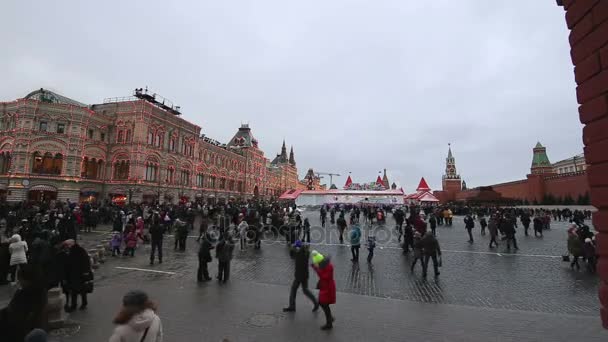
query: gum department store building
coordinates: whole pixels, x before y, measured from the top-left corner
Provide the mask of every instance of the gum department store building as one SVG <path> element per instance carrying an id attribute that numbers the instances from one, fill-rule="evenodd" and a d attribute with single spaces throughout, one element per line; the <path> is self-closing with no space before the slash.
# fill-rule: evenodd
<path id="1" fill-rule="evenodd" d="M 132 97 L 106 99 L 103 104 L 86 105 L 47 90 L 39 89 L 18 100 L 0 103 L 0 197 L 12 202 L 27 200 L 42 201 L 56 199 L 74 201 L 109 200 L 120 202 L 158 201 L 163 202 L 191 201 L 195 200 L 212 201 L 232 198 L 277 197 L 288 189 L 296 189 L 299 183 L 293 149 L 288 157 L 284 142 L 282 150 L 273 161 L 266 159 L 248 125 L 241 125 L 234 137 L 225 145 L 202 135 L 200 127 L 181 118 L 179 107 L 171 105 L 168 100 L 142 89 L 136 89 Z"/>

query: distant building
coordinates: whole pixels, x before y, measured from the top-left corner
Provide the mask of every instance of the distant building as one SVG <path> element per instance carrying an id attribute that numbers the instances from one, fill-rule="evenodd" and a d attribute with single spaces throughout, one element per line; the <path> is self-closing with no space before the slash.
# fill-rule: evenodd
<path id="1" fill-rule="evenodd" d="M 560 175 L 563 174 L 578 172 L 582 171 L 586 171 L 587 165 L 585 158 L 584 153 L 582 153 L 569 158 L 565 159 L 552 164 L 553 172 Z"/>
<path id="2" fill-rule="evenodd" d="M 522 201 L 532 203 L 540 203 L 552 201 L 559 202 L 567 199 L 571 201 L 588 200 L 589 196 L 589 186 L 586 173 L 587 166 L 583 154 L 552 164 L 547 155 L 546 149 L 539 141 L 533 149 L 533 157 L 529 174 L 524 179 L 481 187 L 469 190 L 456 171 L 455 161 L 450 146 L 446 160 L 446 171 L 443 177 L 443 189 L 434 193 L 443 203 L 454 201 L 467 201 L 474 199 L 484 198 L 490 190 L 497 193 L 499 197 L 494 196 L 493 200 L 499 198 L 508 201 Z M 482 192 L 484 196 L 480 196 Z"/>

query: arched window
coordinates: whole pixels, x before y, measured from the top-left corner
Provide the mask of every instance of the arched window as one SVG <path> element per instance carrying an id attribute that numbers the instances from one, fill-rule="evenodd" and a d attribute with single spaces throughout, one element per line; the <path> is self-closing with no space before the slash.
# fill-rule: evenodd
<path id="1" fill-rule="evenodd" d="M 9 169 L 10 169 L 11 157 L 9 152 L 4 152 L 0 153 L 0 174 L 7 174 Z"/>
<path id="2" fill-rule="evenodd" d="M 176 139 L 175 137 L 171 137 L 169 141 L 169 151 L 175 151 L 175 147 Z"/>
<path id="3" fill-rule="evenodd" d="M 145 179 L 147 181 L 153 181 L 151 182 L 157 181 L 158 171 L 158 165 L 155 163 L 151 162 L 147 162 L 146 164 Z"/>
<path id="4" fill-rule="evenodd" d="M 151 130 L 149 130 L 147 139 L 147 143 L 151 145 L 153 145 L 154 141 L 154 132 Z"/>
<path id="5" fill-rule="evenodd" d="M 126 142 L 131 142 L 131 131 L 129 128 L 126 132 Z"/>
<path id="6" fill-rule="evenodd" d="M 36 151 L 33 156 L 32 167 L 32 173 L 43 174 L 53 174 L 57 175 L 61 174 L 63 161 L 63 156 L 58 152 L 54 157 L 52 153 L 48 152 L 43 155 Z"/>
<path id="7" fill-rule="evenodd" d="M 103 162 L 95 158 L 91 158 L 85 157 L 82 164 L 81 175 L 82 178 L 93 179 L 100 179 L 101 177 L 102 166 Z"/>
<path id="8" fill-rule="evenodd" d="M 154 144 L 156 147 L 160 147 L 162 143 L 162 137 L 163 133 L 162 132 L 158 132 L 155 137 L 155 140 Z"/>
<path id="9" fill-rule="evenodd" d="M 123 131 L 121 130 L 118 131 L 117 139 L 117 143 L 122 143 L 123 141 Z"/>
<path id="10" fill-rule="evenodd" d="M 127 180 L 129 176 L 130 167 L 130 163 L 129 160 L 119 160 L 114 163 L 114 177 L 112 177 L 116 180 Z"/>

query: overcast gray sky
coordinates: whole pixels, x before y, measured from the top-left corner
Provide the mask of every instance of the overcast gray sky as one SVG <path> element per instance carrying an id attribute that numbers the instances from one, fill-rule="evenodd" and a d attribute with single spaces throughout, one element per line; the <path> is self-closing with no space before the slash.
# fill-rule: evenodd
<path id="1" fill-rule="evenodd" d="M 458 170 L 470 187 L 523 178 L 530 168 L 533 147 L 539 139 L 547 148 L 551 162 L 582 152 L 581 125 L 578 120 L 574 81 L 563 9 L 552 0 L 516 1 L 459 0 L 410 1 L 398 0 L 322 0 L 295 1 L 275 0 L 225 1 L 57 1 L 7 1 L 2 4 L 0 70 L 0 100 L 14 100 L 41 86 L 86 103 L 101 103 L 105 97 L 129 96 L 134 88 L 146 86 L 182 106 L 184 117 L 201 126 L 205 134 L 224 142 L 232 136 L 242 121 L 250 124 L 268 158 L 279 152 L 283 138 L 294 147 L 301 176 L 311 167 L 318 171 L 342 173 L 335 183 L 340 187 L 351 170 L 354 182 L 373 181 L 380 169 L 387 168 L 390 177 L 411 193 L 423 175 L 433 189 L 440 189 L 448 142 L 452 143 Z"/>

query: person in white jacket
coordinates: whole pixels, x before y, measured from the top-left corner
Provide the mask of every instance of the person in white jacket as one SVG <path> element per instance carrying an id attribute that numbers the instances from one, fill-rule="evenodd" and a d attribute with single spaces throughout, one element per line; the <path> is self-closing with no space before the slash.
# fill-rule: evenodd
<path id="1" fill-rule="evenodd" d="M 18 234 L 14 234 L 11 238 L 11 242 L 9 246 L 9 251 L 11 256 L 10 261 L 10 267 L 11 281 L 15 283 L 17 269 L 18 265 L 27 264 L 27 258 L 26 253 L 28 249 L 27 243 L 21 240 L 21 236 Z"/>
<path id="2" fill-rule="evenodd" d="M 128 292 L 123 298 L 123 306 L 121 310 L 114 319 L 114 323 L 118 325 L 115 329 L 113 335 L 110 337 L 109 342 L 163 342 L 163 332 L 160 318 L 156 313 L 157 307 L 154 303 L 150 301 L 147 294 L 140 290 L 134 290 Z"/>

